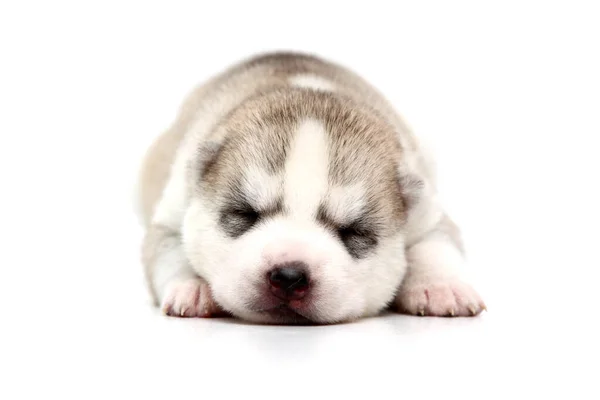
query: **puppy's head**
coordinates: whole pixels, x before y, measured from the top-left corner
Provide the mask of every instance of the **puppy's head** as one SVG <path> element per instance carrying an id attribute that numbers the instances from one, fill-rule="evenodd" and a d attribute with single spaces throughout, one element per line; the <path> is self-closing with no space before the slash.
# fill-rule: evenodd
<path id="1" fill-rule="evenodd" d="M 405 270 L 403 228 L 406 218 L 407 197 L 399 175 L 399 162 L 402 157 L 395 132 L 371 111 L 362 110 L 349 101 L 324 93 L 293 91 L 263 95 L 247 102 L 232 113 L 212 134 L 212 141 L 198 149 L 198 157 L 191 169 L 194 184 L 193 197 L 184 221 L 183 240 L 189 259 L 211 286 L 216 301 L 233 314 L 246 320 L 276 323 L 333 323 L 376 313 L 392 300 Z"/>

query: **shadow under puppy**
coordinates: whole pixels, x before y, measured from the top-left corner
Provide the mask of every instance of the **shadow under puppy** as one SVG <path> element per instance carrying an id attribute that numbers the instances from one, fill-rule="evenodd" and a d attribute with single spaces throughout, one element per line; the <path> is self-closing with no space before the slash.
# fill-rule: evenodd
<path id="1" fill-rule="evenodd" d="M 387 101 L 376 89 L 349 69 L 307 54 L 272 53 L 256 56 L 236 64 L 194 90 L 185 101 L 173 126 L 153 143 L 144 159 L 139 184 L 139 199 L 146 232 L 142 252 L 148 284 L 155 301 L 169 316 L 206 317 L 226 313 L 256 323 L 336 323 L 374 315 L 389 307 L 406 313 L 437 316 L 469 316 L 479 314 L 486 305 L 460 274 L 464 261 L 460 233 L 437 199 L 433 163 L 423 147 Z"/>

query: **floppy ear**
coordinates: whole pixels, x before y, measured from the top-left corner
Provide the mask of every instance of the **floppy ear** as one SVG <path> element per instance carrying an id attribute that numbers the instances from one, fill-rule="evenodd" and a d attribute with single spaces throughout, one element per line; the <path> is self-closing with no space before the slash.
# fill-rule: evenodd
<path id="1" fill-rule="evenodd" d="M 417 240 L 432 229 L 432 224 L 436 224 L 441 216 L 437 203 L 435 186 L 426 175 L 421 175 L 417 169 L 401 168 L 399 178 L 399 184 L 406 217 L 405 234 L 406 232 L 405 243 L 410 244 Z"/>
<path id="2" fill-rule="evenodd" d="M 194 185 L 199 185 L 202 179 L 215 165 L 218 159 L 219 154 L 222 148 L 222 142 L 214 141 L 208 141 L 201 144 L 197 149 L 193 157 L 188 165 L 188 172 L 191 179 L 190 182 L 194 182 Z"/>
<path id="3" fill-rule="evenodd" d="M 421 199 L 423 198 L 425 190 L 425 184 L 423 180 L 415 174 L 409 173 L 404 173 L 401 170 L 399 178 L 399 184 L 403 202 L 405 210 L 409 211 L 410 210 L 414 209 Z"/>
<path id="4" fill-rule="evenodd" d="M 409 164 L 409 160 L 402 160 L 397 170 L 398 172 L 398 182 L 403 204 L 406 211 L 413 210 L 424 196 L 425 194 L 425 181 L 418 174 L 414 172 L 415 168 L 410 168 Z"/>
<path id="5" fill-rule="evenodd" d="M 222 146 L 222 142 L 210 141 L 209 142 L 203 143 L 198 150 L 196 160 L 197 158 L 196 167 L 199 179 L 206 174 L 215 164 Z"/>

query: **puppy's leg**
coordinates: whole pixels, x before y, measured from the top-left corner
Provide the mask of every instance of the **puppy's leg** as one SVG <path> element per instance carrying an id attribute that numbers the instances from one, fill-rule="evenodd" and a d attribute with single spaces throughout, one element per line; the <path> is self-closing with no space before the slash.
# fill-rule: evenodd
<path id="1" fill-rule="evenodd" d="M 214 302 L 209 285 L 193 271 L 183 251 L 179 234 L 163 226 L 157 225 L 151 225 L 148 230 L 144 239 L 142 251 L 147 280 L 156 305 L 160 305 L 163 312 L 167 315 L 185 317 L 211 317 L 225 314 L 221 308 Z"/>
<path id="2" fill-rule="evenodd" d="M 476 291 L 461 277 L 464 260 L 459 230 L 447 216 L 443 216 L 439 222 L 419 241 L 407 248 L 406 253 L 408 264 L 408 270 L 396 298 L 396 305 L 399 311 L 420 315 L 443 316 L 471 316 L 479 314 L 486 306 Z"/>

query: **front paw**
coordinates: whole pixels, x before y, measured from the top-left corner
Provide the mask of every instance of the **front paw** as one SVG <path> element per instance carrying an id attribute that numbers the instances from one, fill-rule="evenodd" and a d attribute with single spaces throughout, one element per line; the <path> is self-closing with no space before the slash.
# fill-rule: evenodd
<path id="1" fill-rule="evenodd" d="M 197 278 L 185 279 L 187 280 L 176 281 L 169 284 L 161 306 L 162 310 L 166 315 L 180 317 L 205 317 L 221 316 L 225 314 L 224 312 L 213 299 L 209 285 L 203 279 Z"/>
<path id="2" fill-rule="evenodd" d="M 415 315 L 444 316 L 452 317 L 459 316 L 474 316 L 479 314 L 486 309 L 485 304 L 477 292 L 469 285 L 457 279 L 432 279 L 409 279 L 401 285 L 396 300 L 396 306 L 399 311 Z"/>

